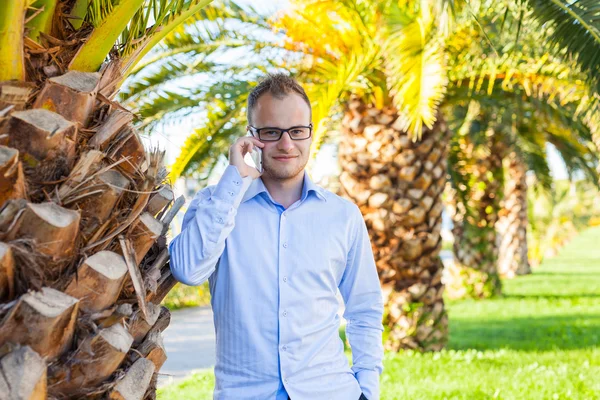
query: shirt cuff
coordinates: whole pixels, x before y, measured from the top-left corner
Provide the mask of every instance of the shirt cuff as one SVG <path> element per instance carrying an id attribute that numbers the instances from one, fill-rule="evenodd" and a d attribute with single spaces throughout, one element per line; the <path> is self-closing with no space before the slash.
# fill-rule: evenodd
<path id="1" fill-rule="evenodd" d="M 379 374 L 377 371 L 367 370 L 361 370 L 356 373 L 356 378 L 364 394 L 368 400 L 379 400 Z"/>
<path id="2" fill-rule="evenodd" d="M 253 178 L 249 176 L 242 178 L 237 168 L 230 164 L 225 170 L 212 195 L 216 198 L 230 204 L 235 207 L 238 207 L 245 193 L 252 182 Z"/>

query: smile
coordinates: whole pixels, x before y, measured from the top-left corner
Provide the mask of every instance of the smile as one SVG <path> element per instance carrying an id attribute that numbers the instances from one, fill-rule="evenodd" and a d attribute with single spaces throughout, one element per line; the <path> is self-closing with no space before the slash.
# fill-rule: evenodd
<path id="1" fill-rule="evenodd" d="M 298 157 L 296 156 L 292 157 L 272 157 L 275 159 L 279 161 L 289 161 L 294 159 Z"/>

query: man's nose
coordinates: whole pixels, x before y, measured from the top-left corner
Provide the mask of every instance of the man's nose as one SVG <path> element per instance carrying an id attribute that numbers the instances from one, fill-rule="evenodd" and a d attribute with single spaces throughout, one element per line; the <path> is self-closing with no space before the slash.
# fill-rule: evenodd
<path id="1" fill-rule="evenodd" d="M 277 147 L 281 150 L 289 150 L 293 148 L 294 146 L 293 140 L 291 138 L 289 132 L 284 132 L 282 136 L 278 142 L 278 146 Z"/>

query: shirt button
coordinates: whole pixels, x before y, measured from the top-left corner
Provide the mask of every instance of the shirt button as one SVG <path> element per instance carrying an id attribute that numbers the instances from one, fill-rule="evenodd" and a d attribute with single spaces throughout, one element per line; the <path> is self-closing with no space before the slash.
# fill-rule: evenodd
<path id="1" fill-rule="evenodd" d="M 240 182 L 238 181 L 234 181 L 234 184 L 237 186 L 241 185 L 240 184 Z"/>
<path id="2" fill-rule="evenodd" d="M 284 317 L 287 317 L 288 313 L 287 311 L 284 311 L 283 314 Z"/>
<path id="3" fill-rule="evenodd" d="M 286 218 L 286 213 L 284 213 L 282 214 L 283 218 Z"/>
<path id="4" fill-rule="evenodd" d="M 283 277 L 283 281 L 286 282 L 287 282 L 287 277 Z"/>
<path id="5" fill-rule="evenodd" d="M 234 192 L 229 192 L 230 197 L 231 196 L 234 196 Z"/>
<path id="6" fill-rule="evenodd" d="M 284 380 L 284 384 L 285 382 L 286 384 L 290 382 L 289 381 L 286 377 Z"/>
<path id="7" fill-rule="evenodd" d="M 222 218 L 218 218 L 217 221 L 217 222 L 222 223 L 223 223 L 223 219 Z"/>
<path id="8" fill-rule="evenodd" d="M 287 243 L 283 243 L 283 247 L 286 248 L 288 247 L 288 244 Z"/>
<path id="9" fill-rule="evenodd" d="M 282 346 L 282 350 L 285 351 L 287 351 L 287 346 L 283 345 L 285 346 Z"/>

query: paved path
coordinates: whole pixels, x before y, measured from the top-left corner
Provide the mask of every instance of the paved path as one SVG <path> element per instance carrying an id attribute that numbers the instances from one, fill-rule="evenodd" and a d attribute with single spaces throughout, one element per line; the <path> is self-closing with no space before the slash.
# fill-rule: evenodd
<path id="1" fill-rule="evenodd" d="M 215 361 L 215 336 L 212 309 L 208 307 L 197 307 L 172 312 L 170 326 L 163 332 L 163 339 L 168 358 L 160 370 L 159 386 L 171 383 L 176 380 L 183 378 L 197 370 L 214 367 Z"/>
<path id="2" fill-rule="evenodd" d="M 215 336 L 212 309 L 208 307 L 198 307 L 180 310 L 172 312 L 170 326 L 163 332 L 163 340 L 168 357 L 160 372 L 159 387 L 181 379 L 198 370 L 214 367 L 216 358 L 215 353 Z M 448 251 L 443 251 L 441 257 L 445 264 L 452 262 L 452 253 Z M 340 315 L 343 315 L 343 306 L 340 306 Z"/>

